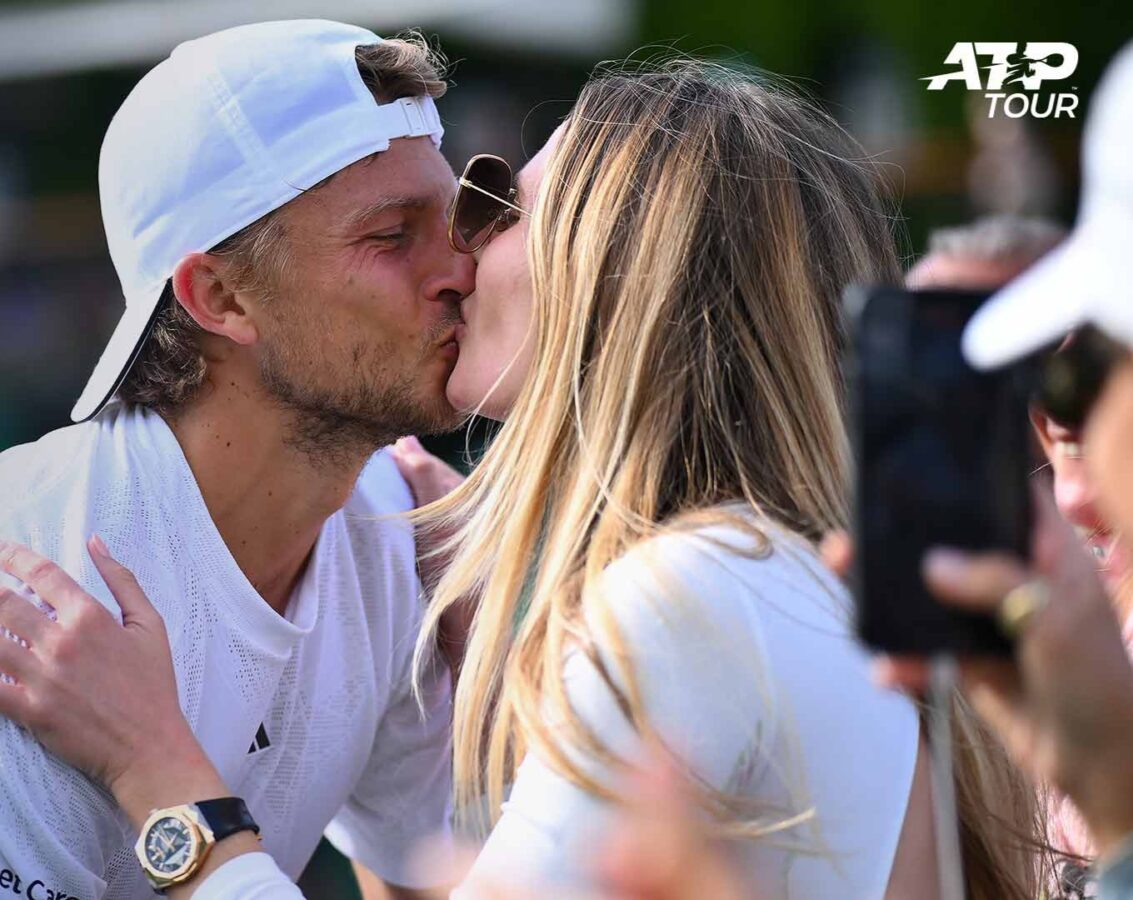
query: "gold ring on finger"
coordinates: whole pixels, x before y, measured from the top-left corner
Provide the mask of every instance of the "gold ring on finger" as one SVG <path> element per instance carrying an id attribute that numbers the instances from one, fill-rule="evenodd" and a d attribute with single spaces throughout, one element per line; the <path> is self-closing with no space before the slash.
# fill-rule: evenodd
<path id="1" fill-rule="evenodd" d="M 1050 597 L 1049 589 L 1045 582 L 1036 578 L 1017 587 L 1004 596 L 997 609 L 996 618 L 1002 630 L 1012 638 L 1019 638 L 1035 615 L 1048 605 Z"/>

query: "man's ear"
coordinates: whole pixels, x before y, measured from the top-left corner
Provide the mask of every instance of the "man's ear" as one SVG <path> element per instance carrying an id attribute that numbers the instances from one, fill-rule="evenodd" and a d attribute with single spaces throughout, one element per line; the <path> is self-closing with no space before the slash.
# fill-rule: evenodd
<path id="1" fill-rule="evenodd" d="M 210 333 L 225 337 L 240 345 L 250 345 L 258 339 L 258 328 L 244 297 L 232 290 L 226 279 L 222 261 L 208 253 L 193 253 L 182 259 L 172 274 L 172 286 L 176 299 L 202 329 Z"/>

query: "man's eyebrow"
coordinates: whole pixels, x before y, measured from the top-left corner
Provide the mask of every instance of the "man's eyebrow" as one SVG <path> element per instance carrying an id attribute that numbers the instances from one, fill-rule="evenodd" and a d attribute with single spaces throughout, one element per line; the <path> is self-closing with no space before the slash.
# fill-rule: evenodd
<path id="1" fill-rule="evenodd" d="M 368 206 L 349 215 L 344 220 L 344 227 L 350 231 L 364 226 L 382 214 L 391 210 L 398 210 L 419 211 L 439 201 L 437 197 L 431 195 L 427 196 L 397 196 L 381 198 Z"/>

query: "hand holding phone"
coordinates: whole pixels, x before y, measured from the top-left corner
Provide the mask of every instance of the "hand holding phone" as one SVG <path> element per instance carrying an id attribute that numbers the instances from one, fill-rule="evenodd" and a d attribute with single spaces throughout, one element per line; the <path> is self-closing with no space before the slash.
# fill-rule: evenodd
<path id="1" fill-rule="evenodd" d="M 962 292 L 912 292 L 893 287 L 850 288 L 845 297 L 853 319 L 849 364 L 851 431 L 855 452 L 854 564 L 851 581 L 855 596 L 859 635 L 870 648 L 897 654 L 1010 654 L 1012 645 L 991 616 L 946 608 L 930 595 L 921 577 L 922 557 L 933 546 L 949 546 L 971 550 L 1000 550 L 1028 557 L 1031 518 L 1028 481 L 1032 463 L 1027 406 L 1027 380 L 1021 368 L 979 373 L 964 362 L 960 337 L 970 316 L 987 299 L 985 294 Z"/>

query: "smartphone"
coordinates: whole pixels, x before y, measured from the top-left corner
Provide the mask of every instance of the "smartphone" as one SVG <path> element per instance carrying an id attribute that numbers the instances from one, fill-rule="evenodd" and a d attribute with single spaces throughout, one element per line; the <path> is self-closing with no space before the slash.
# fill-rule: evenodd
<path id="1" fill-rule="evenodd" d="M 957 610 L 940 604 L 927 590 L 921 576 L 922 557 L 929 548 L 943 545 L 974 551 L 1004 551 L 1025 559 L 1029 554 L 1032 512 L 1028 481 L 1033 459 L 1028 414 L 1028 374 L 1021 365 L 990 372 L 975 371 L 961 353 L 961 336 L 967 321 L 988 295 L 968 292 L 915 292 L 892 287 L 850 287 L 845 297 L 852 329 L 847 364 L 851 429 L 855 458 L 854 514 L 855 562 L 851 577 L 859 636 L 869 648 L 897 654 L 1007 655 L 1012 644 L 991 616 Z"/>

